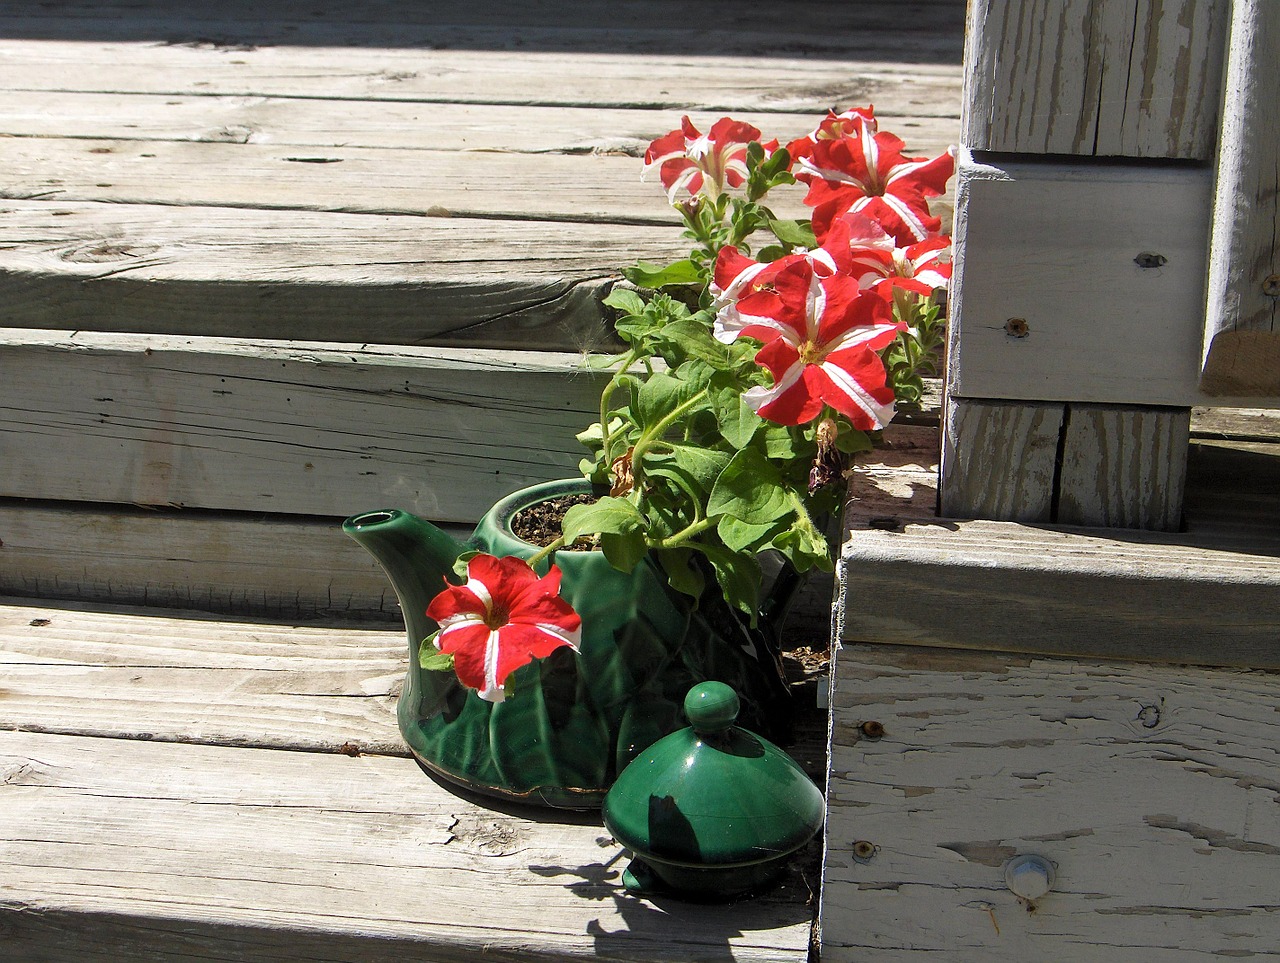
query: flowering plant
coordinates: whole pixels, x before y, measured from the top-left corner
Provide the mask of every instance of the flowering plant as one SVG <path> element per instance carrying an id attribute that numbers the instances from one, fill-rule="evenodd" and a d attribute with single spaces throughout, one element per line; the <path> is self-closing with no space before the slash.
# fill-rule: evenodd
<path id="1" fill-rule="evenodd" d="M 692 243 L 690 256 L 667 266 L 642 262 L 622 272 L 633 288 L 616 288 L 606 300 L 626 350 L 601 362 L 613 373 L 601 393 L 599 420 L 577 436 L 591 454 L 581 462 L 585 477 L 609 491 L 595 502 L 568 509 L 560 538 L 529 560 L 500 569 L 513 585 L 532 586 L 532 565 L 565 545 L 598 547 L 613 566 L 627 572 L 648 555 L 664 570 L 673 588 L 697 598 L 712 577 L 728 602 L 754 620 L 763 577 L 759 556 L 775 551 L 794 572 L 833 568 L 821 519 L 838 507 L 838 481 L 850 457 L 873 446 L 873 435 L 892 420 L 896 406 L 919 402 L 922 377 L 934 373 L 943 327 L 938 298 L 950 275 L 949 243 L 927 201 L 943 193 L 955 166 L 952 151 L 932 159 L 906 157 L 902 140 L 880 129 L 871 107 L 829 113 L 811 133 L 782 147 L 748 124 L 723 118 L 704 135 L 689 121 L 652 143 L 645 154 L 643 175 L 657 174 Z M 507 651 L 495 612 L 473 581 L 498 600 L 499 567 L 490 558 L 481 577 L 468 570 L 467 587 L 451 587 L 431 606 L 443 627 L 423 661 L 436 665 L 455 639 L 484 658 L 484 674 L 458 649 L 453 664 L 463 682 L 487 698 L 500 698 L 505 671 L 489 672 L 547 653 L 545 641 L 507 631 L 521 643 Z M 799 182 L 807 186 L 808 220 L 783 219 L 762 203 L 769 191 Z M 502 609 L 514 625 L 518 604 Z"/>

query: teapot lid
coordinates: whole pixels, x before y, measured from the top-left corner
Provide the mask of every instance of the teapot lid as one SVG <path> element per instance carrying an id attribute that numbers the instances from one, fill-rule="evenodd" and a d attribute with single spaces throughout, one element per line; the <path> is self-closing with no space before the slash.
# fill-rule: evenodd
<path id="1" fill-rule="evenodd" d="M 683 704 L 691 726 L 666 736 L 644 751 L 622 772 L 604 799 L 604 822 L 617 841 L 637 855 L 683 866 L 723 866 L 772 860 L 802 847 L 823 824 L 825 809 L 823 794 L 787 753 L 757 735 L 734 725 L 741 703 L 730 686 L 712 680 L 691 688 Z"/>

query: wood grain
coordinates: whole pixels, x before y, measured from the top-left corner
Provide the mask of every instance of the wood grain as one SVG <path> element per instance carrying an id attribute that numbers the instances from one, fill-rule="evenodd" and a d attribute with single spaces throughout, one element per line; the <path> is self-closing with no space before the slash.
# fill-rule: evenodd
<path id="1" fill-rule="evenodd" d="M 323 960 L 368 963 L 389 959 L 454 963 L 484 956 L 498 961 L 635 960 L 805 960 L 811 920 L 795 888 L 761 901 L 716 908 L 649 903 L 621 890 L 622 852 L 597 825 L 538 821 L 481 808 L 434 785 L 410 759 L 160 743 L 0 732 L 0 789 L 6 814 L 0 847 L 7 868 L 1 909 L 9 959 L 128 963 L 168 956 L 275 961 Z"/>
<path id="2" fill-rule="evenodd" d="M 1280 830 L 1274 803 L 1277 750 L 1273 731 L 1280 679 L 1269 673 L 845 645 L 838 655 L 834 680 L 832 760 L 822 914 L 823 962 L 916 960 L 926 955 L 961 962 L 1049 959 L 1066 963 L 1120 963 L 1136 959 L 1180 963 L 1219 957 L 1268 957 L 1280 936 L 1280 924 L 1270 909 Z M 1003 866 L 1018 854 L 1037 854 L 1056 864 L 1056 885 L 1031 908 L 1004 885 Z M 881 723 L 886 733 L 878 742 L 862 738 L 857 726 L 868 719 Z"/>
<path id="3" fill-rule="evenodd" d="M 952 285 L 949 390 L 958 397 L 1176 406 L 1219 404 L 1258 408 L 1280 404 L 1280 400 L 1211 399 L 1200 390 L 1205 258 L 1209 226 L 1210 188 L 1208 171 L 1186 167 L 1013 161 L 990 165 L 971 155 L 961 158 L 957 191 L 956 260 Z"/>
<path id="4" fill-rule="evenodd" d="M 965 146 L 975 149 L 1040 154 L 1208 159 L 1213 156 L 1217 133 L 1224 44 L 1230 5 L 1226 0 L 1056 0 L 1027 3 L 1016 0 L 979 0 L 970 6 L 968 57 L 963 124 Z"/>
<path id="5" fill-rule="evenodd" d="M 500 496 L 537 481 L 576 476 L 581 456 L 574 434 L 598 418 L 598 378 L 581 369 L 579 357 L 554 353 L 398 348 L 311 343 L 126 336 L 8 329 L 0 340 L 0 367 L 5 371 L 0 443 L 0 496 L 148 505 L 165 505 L 342 517 L 364 510 L 398 506 L 435 520 L 467 522 L 476 520 Z"/>
<path id="6" fill-rule="evenodd" d="M 583 224 L 570 231 L 548 231 L 546 224 L 475 219 L 39 201 L 0 202 L 0 287 L 6 303 L 5 323 L 13 327 L 413 345 L 429 344 L 577 352 L 610 348 L 615 343 L 600 303 L 625 265 L 643 259 L 663 262 L 687 255 L 687 245 L 674 228 Z"/>
<path id="7" fill-rule="evenodd" d="M 1280 143 L 1274 133 L 1274 111 L 1280 99 L 1280 5 L 1253 0 L 1233 3 L 1220 151 L 1218 157 L 1210 257 L 1202 390 L 1215 395 L 1280 395 L 1280 244 L 1277 234 L 1280 223 Z"/>
<path id="8" fill-rule="evenodd" d="M 1190 420 L 1190 410 L 1071 404 L 1066 409 L 1054 521 L 1060 524 L 1175 531 L 1181 530 Z"/>
<path id="9" fill-rule="evenodd" d="M 354 110 L 350 101 L 336 98 L 146 94 L 0 90 L 0 105 L 6 132 L 23 137 L 71 137 L 111 140 L 169 140 L 326 148 L 352 146 L 443 151 L 496 151 L 513 153 L 617 154 L 641 159 L 649 143 L 679 124 L 681 114 L 649 109 L 449 103 L 371 99 Z M 907 139 L 909 153 L 938 155 L 956 140 L 955 118 L 922 115 L 918 106 L 905 116 L 896 115 L 877 105 L 885 126 Z M 734 118 L 760 128 L 764 138 L 786 142 L 811 132 L 826 111 L 822 108 L 800 112 L 734 111 Z M 691 109 L 686 113 L 700 130 L 709 130 L 722 112 Z M 656 197 L 660 188 L 655 177 L 650 186 Z"/>
<path id="10" fill-rule="evenodd" d="M 1280 470 L 1280 444 L 1197 438 L 1187 449 L 1184 530 L 1176 533 L 944 519 L 937 516 L 937 443 L 924 428 L 902 427 L 885 432 L 893 437 L 890 448 L 863 459 L 850 473 L 834 621 L 834 635 L 845 640 L 1096 657 L 1264 667 L 1280 667 Z"/>
<path id="11" fill-rule="evenodd" d="M 396 702 L 409 658 L 403 627 L 365 628 L 258 624 L 155 609 L 149 614 L 94 609 L 77 602 L 64 606 L 7 600 L 0 607 L 0 669 L 4 676 L 4 699 L 0 701 L 0 729 L 197 744 L 334 752 L 341 746 L 384 755 L 410 756 L 396 727 Z"/>
<path id="12" fill-rule="evenodd" d="M 0 40 L 0 88 L 21 91 L 113 91 L 169 95 L 332 98 L 358 102 L 385 101 L 635 108 L 677 112 L 693 107 L 722 111 L 777 110 L 822 114 L 829 106 L 874 103 L 888 117 L 936 116 L 959 121 L 961 88 L 960 29 L 945 39 L 952 54 L 942 64 L 918 61 L 929 53 L 900 32 L 849 31 L 841 37 L 840 57 L 807 58 L 800 50 L 770 49 L 705 58 L 671 50 L 617 51 L 599 43 L 590 52 L 525 49 L 488 50 L 361 45 L 353 27 L 322 45 L 259 45 L 230 39 L 160 43 L 79 39 L 17 40 L 12 20 Z M 261 23 L 256 14 L 235 27 Z M 496 41 L 510 38 L 509 33 L 492 35 Z"/>
<path id="13" fill-rule="evenodd" d="M 393 589 L 373 559 L 340 531 L 340 519 L 239 513 L 159 510 L 77 503 L 0 500 L 0 595 L 154 606 L 272 619 L 382 622 L 400 626 L 401 615 Z M 471 526 L 446 526 L 457 538 L 469 537 Z"/>
<path id="14" fill-rule="evenodd" d="M 946 517 L 980 517 L 1014 521 L 1041 522 L 1051 520 L 1056 481 L 1059 439 L 1064 416 L 1064 405 L 1024 404 L 950 397 L 945 408 L 939 488 L 941 514 Z"/>

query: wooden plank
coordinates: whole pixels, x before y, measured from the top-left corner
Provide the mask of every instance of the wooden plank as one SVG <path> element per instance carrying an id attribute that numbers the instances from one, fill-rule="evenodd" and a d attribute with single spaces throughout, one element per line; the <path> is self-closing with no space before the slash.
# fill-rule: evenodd
<path id="1" fill-rule="evenodd" d="M 466 153 L 350 147 L 330 148 L 319 154 L 283 145 L 141 141 L 91 141 L 55 138 L 0 138 L 0 166 L 10 172 L 0 198 L 261 208 L 461 217 L 479 216 L 543 220 L 672 224 L 679 222 L 659 187 L 641 182 L 639 161 L 628 156 L 540 154 L 513 157 L 491 152 Z"/>
<path id="2" fill-rule="evenodd" d="M 1063 404 L 1015 404 L 950 397 L 946 405 L 939 489 L 941 514 L 947 517 L 978 517 L 1029 522 L 1050 521 L 1053 509 L 1059 441 L 1064 415 Z"/>
<path id="3" fill-rule="evenodd" d="M 950 397 L 944 426 L 939 486 L 941 514 L 945 517 L 1175 531 L 1181 527 L 1186 458 L 1190 421 L 1188 409 L 1076 404 L 1031 404 Z"/>
<path id="4" fill-rule="evenodd" d="M 0 668 L 5 678 L 5 698 L 0 701 L 0 728 L 95 737 L 298 750 L 313 752 L 357 751 L 409 757 L 396 723 L 396 701 L 409 660 L 403 627 L 374 630 L 332 626 L 268 625 L 159 610 L 146 614 L 69 603 L 62 608 L 48 602 L 23 603 L 8 599 L 0 607 Z"/>
<path id="5" fill-rule="evenodd" d="M 156 606 L 285 620 L 358 620 L 400 624 L 400 612 L 393 589 L 373 559 L 351 540 L 340 535 L 339 519 L 257 515 L 241 513 L 160 510 L 0 499 L 0 594 L 35 599 L 56 599 Z M 460 539 L 470 535 L 471 526 L 445 526 Z"/>
<path id="6" fill-rule="evenodd" d="M 1066 528 L 993 521 L 958 522 L 936 517 L 927 453 L 916 451 L 904 470 L 856 470 L 851 480 L 845 539 L 837 569 L 836 634 L 844 640 L 1118 659 L 1146 659 L 1180 663 L 1280 668 L 1280 490 L 1280 447 L 1271 445 L 1252 452 L 1193 444 L 1190 451 L 1186 502 L 1187 532 L 1177 533 L 1091 528 Z"/>
<path id="7" fill-rule="evenodd" d="M 530 49 L 483 50 L 415 47 L 411 44 L 360 47 L 350 31 L 323 46 L 293 45 L 272 46 L 210 41 L 146 43 L 86 39 L 16 40 L 12 21 L 0 21 L 0 89 L 106 91 L 184 95 L 319 97 L 364 101 L 544 105 L 648 108 L 676 112 L 695 106 L 718 111 L 777 110 L 822 114 L 829 106 L 874 103 L 885 116 L 959 118 L 962 70 L 960 64 L 961 30 L 947 37 L 950 55 L 936 63 L 920 61 L 929 55 L 902 32 L 843 31 L 839 57 L 807 58 L 801 50 L 783 51 L 780 45 L 756 53 L 702 57 L 673 52 L 680 40 L 648 53 L 620 52 L 599 41 L 588 53 Z M 257 14 L 238 23 L 240 30 L 260 22 Z M 509 29 L 494 37 L 495 43 L 511 41 Z"/>
<path id="8" fill-rule="evenodd" d="M 802 3 L 785 23 L 765 25 L 727 0 L 716 0 L 703 8 L 704 18 L 692 23 L 676 0 L 641 5 L 621 4 L 602 9 L 588 0 L 531 7 L 517 3 L 431 5 L 410 13 L 403 4 L 382 3 L 353 10 L 333 1 L 265 11 L 248 3 L 208 6 L 186 0 L 177 4 L 82 3 L 34 11 L 23 3 L 9 3 L 0 11 L 5 35 L 24 38 L 90 38 L 237 45 L 258 44 L 481 49 L 497 51 L 544 50 L 584 53 L 613 49 L 635 53 L 676 52 L 686 56 L 749 55 L 791 50 L 812 57 L 840 55 L 851 49 L 864 53 L 879 53 L 875 42 L 893 34 L 914 59 L 960 59 L 964 6 L 954 0 L 913 0 L 888 7 L 869 5 L 859 11 L 859 30 L 850 30 L 847 17 L 819 2 Z"/>
<path id="9" fill-rule="evenodd" d="M 570 231 L 548 229 L 546 224 L 474 219 L 34 201 L 0 202 L 0 288 L 5 306 L 4 324 L 14 327 L 417 345 L 428 344 L 568 351 L 609 349 L 614 342 L 600 302 L 624 265 L 641 258 L 662 261 L 687 256 L 688 246 L 675 229 L 632 225 L 581 225 Z"/>
<path id="10" fill-rule="evenodd" d="M 124 604 L 216 613 L 226 616 L 307 621 L 378 623 L 401 628 L 401 614 L 392 586 L 372 558 L 339 531 L 339 519 L 185 510 L 149 510 L 126 507 L 0 499 L 0 594 L 35 599 Z M 829 638 L 833 584 L 830 573 L 813 573 L 798 591 L 784 622 L 788 638 L 821 649 Z M 473 526 L 441 524 L 456 537 L 465 541 Z"/>
<path id="11" fill-rule="evenodd" d="M 680 112 L 613 108 L 405 102 L 368 99 L 355 108 L 350 100 L 330 98 L 264 97 L 0 90 L 0 109 L 6 133 L 24 137 L 68 137 L 119 140 L 171 140 L 328 148 L 348 146 L 450 151 L 501 151 L 515 153 L 614 153 L 641 159 L 649 143 L 679 124 Z M 956 118 L 920 116 L 918 105 L 905 118 L 880 110 L 886 124 L 908 140 L 909 153 L 938 155 L 956 141 Z M 775 138 L 784 143 L 811 132 L 826 109 L 801 112 L 734 112 L 734 118 L 759 127 L 766 139 Z M 718 111 L 690 110 L 686 113 L 700 130 L 708 130 L 722 114 Z"/>
<path id="12" fill-rule="evenodd" d="M 963 143 L 973 149 L 1026 153 L 1200 159 L 1214 156 L 1224 43 L 1230 4 L 1224 0 L 980 0 L 970 5 Z"/>
<path id="13" fill-rule="evenodd" d="M 1183 167 L 1013 162 L 993 166 L 972 155 L 961 157 L 957 199 L 955 276 L 952 284 L 949 389 L 956 397 L 1176 406 L 1214 404 L 1260 407 L 1280 405 L 1280 400 L 1210 399 L 1198 387 L 1203 327 L 1202 307 L 1210 191 L 1207 171 Z"/>
<path id="14" fill-rule="evenodd" d="M 1218 159 L 1209 268 L 1207 311 L 1201 388 L 1210 395 L 1280 395 L 1280 242 L 1276 239 L 1280 218 L 1280 144 L 1274 133 L 1274 108 L 1280 100 L 1280 6 L 1258 0 L 1238 0 L 1233 5 L 1220 150 Z"/>
<path id="15" fill-rule="evenodd" d="M 1040 959 L 1077 963 L 1123 963 L 1134 960 L 1188 963 L 1219 957 L 1267 957 L 1280 939 L 1280 922 L 1270 907 L 1280 843 L 1280 823 L 1274 803 L 1277 748 L 1275 710 L 1280 684 L 1275 674 L 846 645 L 837 656 L 833 711 L 832 761 L 821 917 L 823 963 L 870 960 L 898 963 L 930 956 L 959 963 Z M 1057 867 L 1051 892 L 1030 906 L 1007 889 L 1003 874 L 1006 861 L 1018 854 L 1041 855 Z M 860 722 L 879 721 L 886 734 L 875 742 L 860 735 Z"/>
<path id="16" fill-rule="evenodd" d="M 596 959 L 805 961 L 812 919 L 799 878 L 763 900 L 717 907 L 639 900 L 620 889 L 621 851 L 594 821 L 538 821 L 478 807 L 436 786 L 410 759 L 192 745 L 0 732 L 0 795 L 6 815 L 0 845 L 6 869 L 0 908 L 8 960 L 131 963 L 163 957 L 281 961 L 328 959 L 364 963 L 387 959 L 447 963 L 477 959 L 555 961 Z"/>
<path id="17" fill-rule="evenodd" d="M 1192 433 L 1195 437 L 1245 441 L 1280 442 L 1280 412 L 1263 409 L 1197 408 L 1191 410 Z"/>
<path id="18" fill-rule="evenodd" d="M 534 482 L 578 475 L 575 434 L 598 417 L 598 378 L 582 370 L 578 356 L 547 353 L 378 347 L 296 342 L 250 342 L 6 329 L 0 339 L 0 367 L 5 371 L 0 440 L 0 496 L 341 516 L 395 505 L 443 521 L 473 521 L 501 495 Z"/>
<path id="19" fill-rule="evenodd" d="M 1178 531 L 1181 527 L 1190 421 L 1190 410 L 1073 404 L 1066 406 L 1054 521 L 1063 525 Z"/>

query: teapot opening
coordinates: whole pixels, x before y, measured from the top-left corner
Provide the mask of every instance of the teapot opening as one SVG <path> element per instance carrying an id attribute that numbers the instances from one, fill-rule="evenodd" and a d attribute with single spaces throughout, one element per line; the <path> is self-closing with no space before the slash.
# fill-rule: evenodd
<path id="1" fill-rule="evenodd" d="M 387 522 L 393 520 L 397 513 L 393 511 L 381 510 L 357 515 L 349 520 L 349 524 L 356 529 L 365 528 Z"/>

